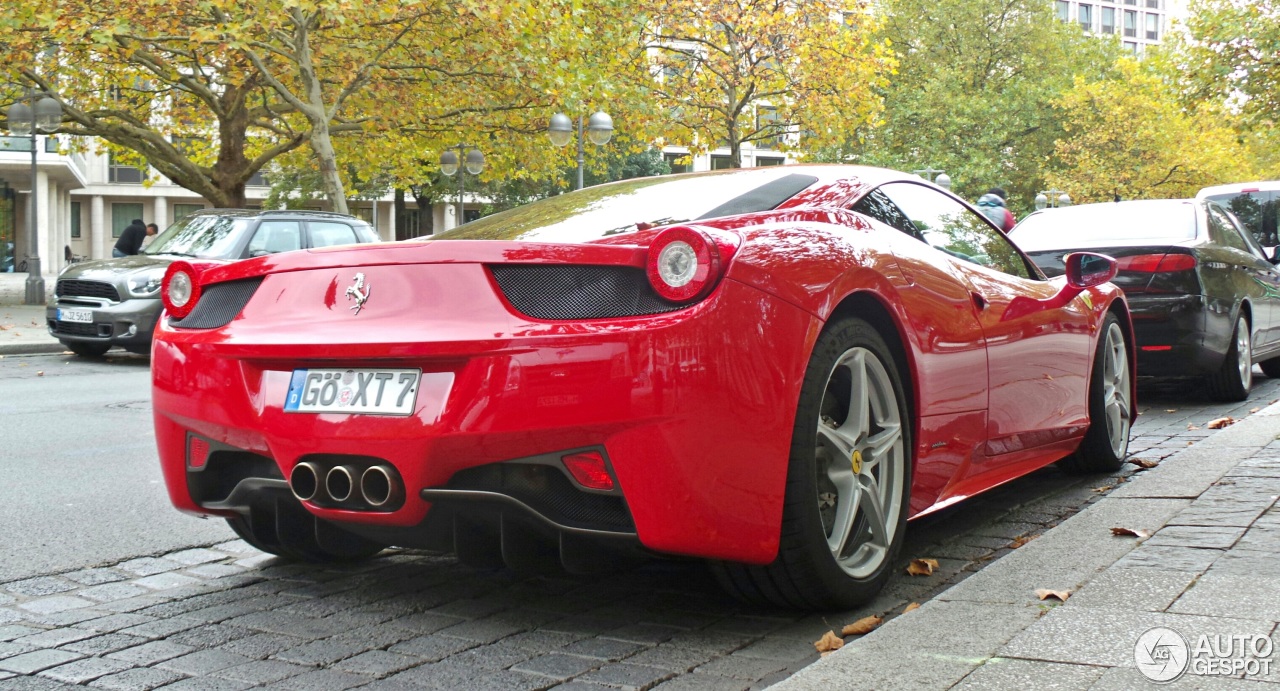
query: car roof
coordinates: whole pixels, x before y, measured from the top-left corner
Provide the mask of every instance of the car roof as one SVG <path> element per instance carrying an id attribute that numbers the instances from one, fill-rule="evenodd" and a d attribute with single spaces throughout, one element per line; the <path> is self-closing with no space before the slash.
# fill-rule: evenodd
<path id="1" fill-rule="evenodd" d="M 214 215 L 244 218 L 317 218 L 360 222 L 365 223 L 362 219 L 350 215 L 318 210 L 266 210 L 222 208 L 210 208 L 197 211 L 191 215 Z"/>
<path id="2" fill-rule="evenodd" d="M 1208 196 L 1224 194 L 1260 191 L 1273 191 L 1280 190 L 1280 179 L 1271 181 L 1262 181 L 1235 183 L 1206 187 L 1200 190 L 1196 195 L 1196 199 L 1202 199 Z"/>

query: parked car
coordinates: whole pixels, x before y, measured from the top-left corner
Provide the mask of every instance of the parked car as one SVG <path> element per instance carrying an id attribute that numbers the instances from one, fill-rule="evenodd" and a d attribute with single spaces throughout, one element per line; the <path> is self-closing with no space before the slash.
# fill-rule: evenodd
<path id="1" fill-rule="evenodd" d="M 1271 257 L 1280 243 L 1280 229 L 1278 229 L 1278 217 L 1280 210 L 1280 181 L 1261 181 L 1259 182 L 1238 183 L 1204 188 L 1197 193 L 1196 199 L 1214 201 L 1220 203 L 1234 214 Z"/>
<path id="2" fill-rule="evenodd" d="M 1212 395 L 1224 400 L 1245 400 L 1252 384 L 1252 365 L 1257 362 L 1268 377 L 1280 377 L 1280 275 L 1273 254 L 1270 258 L 1233 215 L 1215 201 L 1198 200 L 1149 200 L 1093 204 L 1038 211 L 1027 217 L 1009 235 L 1050 276 L 1062 274 L 1064 255 L 1083 250 L 1108 254 L 1118 260 L 1119 272 L 1114 282 L 1126 292 L 1136 333 L 1138 374 L 1145 376 L 1204 376 Z"/>
<path id="3" fill-rule="evenodd" d="M 156 438 L 171 501 L 182 511 L 225 518 L 241 537 L 264 552 L 311 561 L 360 559 L 393 545 L 453 550 L 464 562 L 587 571 L 642 553 L 707 558 L 728 590 L 745 599 L 801 608 L 846 607 L 872 598 L 890 574 L 908 521 L 1058 460 L 1081 471 L 1114 471 L 1125 457 L 1133 408 L 1130 323 L 1111 259 L 1083 252 L 1067 259 L 1067 276 L 1050 279 L 967 203 L 913 176 L 865 166 L 788 166 L 635 179 L 564 194 L 468 223 L 427 241 L 274 256 L 222 266 L 176 261 L 165 277 L 166 318 L 157 327 L 152 366 Z"/>
<path id="4" fill-rule="evenodd" d="M 69 265 L 58 276 L 54 300 L 46 310 L 49 332 L 75 354 L 91 357 L 101 356 L 114 345 L 139 354 L 149 352 L 153 331 L 162 307 L 160 296 L 161 280 L 168 265 L 177 258 L 227 261 L 300 249 L 377 241 L 377 235 L 367 223 L 354 217 L 318 211 L 270 211 L 213 209 L 196 212 L 169 226 L 136 256 L 79 262 Z"/>

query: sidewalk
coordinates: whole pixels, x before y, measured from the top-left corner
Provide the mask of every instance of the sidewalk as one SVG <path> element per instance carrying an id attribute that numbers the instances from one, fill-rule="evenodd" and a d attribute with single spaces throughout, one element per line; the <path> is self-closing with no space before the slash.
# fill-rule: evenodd
<path id="1" fill-rule="evenodd" d="M 24 305 L 26 273 L 0 273 L 0 355 L 59 352 L 67 349 L 49 334 L 46 324 L 44 305 Z M 48 299 L 52 299 L 56 278 L 46 277 L 45 285 Z"/>
<path id="2" fill-rule="evenodd" d="M 954 586 L 916 610 L 897 617 L 772 688 L 784 691 L 806 689 L 1092 689 L 1096 690 L 1157 688 L 1152 678 L 1170 679 L 1181 669 L 1186 670 L 1168 689 L 1268 689 L 1257 681 L 1280 682 L 1280 645 L 1275 644 L 1280 613 L 1280 511 L 1280 404 L 1273 404 L 1136 476 L 1087 509 Z M 1036 589 L 1070 591 L 1067 602 L 1038 599 Z M 1140 531 L 1140 537 L 1113 536 L 1113 527 Z"/>

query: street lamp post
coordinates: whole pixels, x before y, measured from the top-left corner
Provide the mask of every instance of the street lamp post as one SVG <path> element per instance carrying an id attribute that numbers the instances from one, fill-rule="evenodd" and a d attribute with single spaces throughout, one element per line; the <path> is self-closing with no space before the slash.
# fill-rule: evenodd
<path id="1" fill-rule="evenodd" d="M 26 99 L 31 105 L 19 100 L 9 108 L 7 116 L 10 131 L 17 136 L 29 135 L 31 142 L 31 190 L 29 198 L 27 258 L 28 276 L 25 286 L 25 305 L 45 305 L 45 285 L 42 275 L 38 244 L 37 199 L 38 174 L 37 169 L 37 131 L 53 132 L 61 125 L 62 109 L 57 100 L 36 90 L 29 90 Z M 37 102 L 36 97 L 44 95 Z"/>
<path id="2" fill-rule="evenodd" d="M 590 116 L 586 126 L 586 135 L 596 146 L 603 146 L 611 139 L 613 132 L 613 122 L 611 116 L 600 111 Z M 548 134 L 554 146 L 563 146 L 568 144 L 573 135 L 573 124 L 571 119 L 563 113 L 557 113 L 551 117 Z M 576 189 L 582 189 L 584 185 L 583 176 L 584 165 L 583 118 L 579 116 L 577 124 L 577 176 Z"/>
<path id="3" fill-rule="evenodd" d="M 1039 192 L 1034 200 L 1035 208 L 1040 211 L 1048 206 L 1054 208 L 1068 206 L 1072 204 L 1072 200 L 1065 191 L 1054 189 Z"/>
<path id="4" fill-rule="evenodd" d="M 911 174 L 921 175 L 930 181 L 945 189 L 950 190 L 952 182 L 950 177 L 941 169 L 935 169 L 929 167 L 924 169 L 913 170 Z"/>
<path id="5" fill-rule="evenodd" d="M 485 163 L 483 153 L 476 148 L 465 151 L 472 145 L 464 144 L 459 144 L 450 148 L 457 149 L 457 154 L 448 149 L 442 153 L 439 161 L 442 174 L 449 177 L 458 174 L 458 199 L 456 225 L 463 224 L 464 201 L 463 203 L 465 187 L 464 178 L 466 172 L 476 176 L 483 170 Z M 463 161 L 464 172 L 459 170 L 459 160 Z"/>

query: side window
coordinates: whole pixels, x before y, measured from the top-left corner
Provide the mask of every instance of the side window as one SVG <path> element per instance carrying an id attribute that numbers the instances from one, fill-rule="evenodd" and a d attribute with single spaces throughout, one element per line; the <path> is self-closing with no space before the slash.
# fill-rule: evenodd
<path id="1" fill-rule="evenodd" d="M 1265 259 L 1265 256 L 1255 242 L 1248 242 L 1236 221 L 1217 204 L 1210 202 L 1206 207 L 1211 239 L 1215 242 Z M 1249 240 L 1253 239 L 1250 234 Z"/>
<path id="2" fill-rule="evenodd" d="M 977 214 L 958 202 L 934 190 L 911 183 L 890 183 L 880 188 L 922 233 L 926 242 L 937 249 L 952 256 L 1026 279 L 1035 279 L 1036 275 L 1028 267 L 1023 257 L 1007 238 Z"/>
<path id="3" fill-rule="evenodd" d="M 851 210 L 889 225 L 918 240 L 926 241 L 919 230 L 903 212 L 879 188 L 864 196 L 852 206 Z"/>
<path id="4" fill-rule="evenodd" d="M 358 242 L 355 232 L 350 225 L 343 223 L 310 221 L 308 224 L 310 240 L 310 246 L 314 248 L 348 244 L 353 244 Z"/>
<path id="5" fill-rule="evenodd" d="M 301 235 L 300 224 L 295 221 L 262 221 L 248 247 L 248 253 L 250 257 L 301 249 Z"/>

